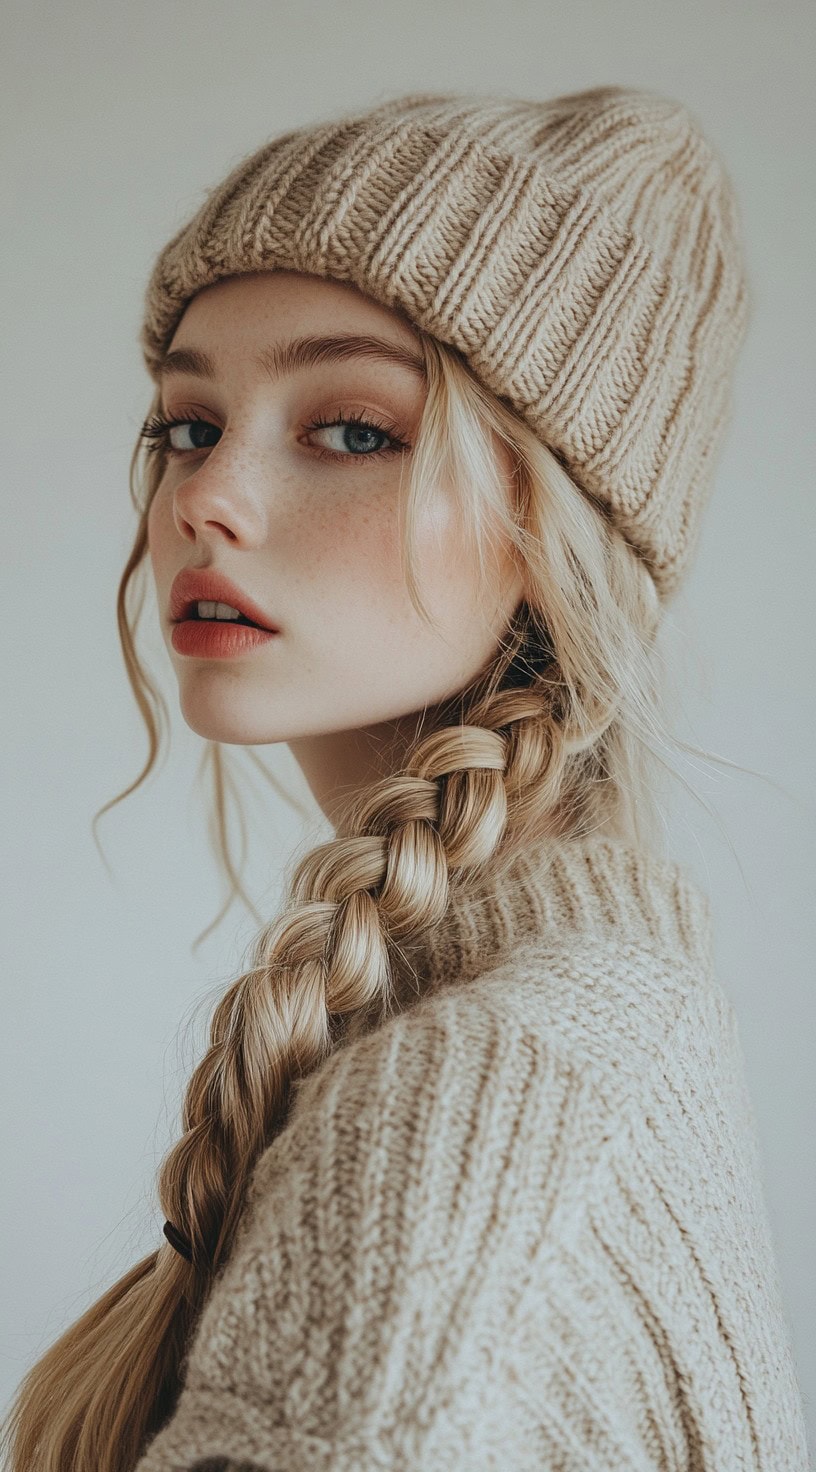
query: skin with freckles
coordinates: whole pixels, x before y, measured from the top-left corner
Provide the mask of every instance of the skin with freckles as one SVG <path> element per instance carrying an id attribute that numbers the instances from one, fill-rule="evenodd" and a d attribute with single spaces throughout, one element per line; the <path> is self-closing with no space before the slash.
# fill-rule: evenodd
<path id="1" fill-rule="evenodd" d="M 410 323 L 350 285 L 292 272 L 266 272 L 225 279 L 199 292 L 186 309 L 169 347 L 207 353 L 213 361 L 213 377 L 184 369 L 163 378 L 161 413 L 191 421 L 168 432 L 172 452 L 149 511 L 148 542 L 164 638 L 178 682 L 181 709 L 188 726 L 207 739 L 236 744 L 288 743 L 319 806 L 331 822 L 350 793 L 397 769 L 424 712 L 455 693 L 487 664 L 524 590 L 517 566 L 499 553 L 490 560 L 492 586 L 487 597 L 474 560 L 466 555 L 462 524 L 450 487 L 434 485 L 419 526 L 418 590 L 434 624 L 429 626 L 413 606 L 401 567 L 398 506 L 426 394 L 424 379 L 410 364 L 356 356 L 271 373 L 268 354 L 297 338 L 347 334 L 377 337 L 420 356 Z M 221 571 L 266 612 L 281 633 L 259 646 L 226 659 L 181 655 L 172 648 L 169 596 L 175 574 L 189 568 Z M 334 422 L 345 415 L 365 421 L 367 428 Z"/>

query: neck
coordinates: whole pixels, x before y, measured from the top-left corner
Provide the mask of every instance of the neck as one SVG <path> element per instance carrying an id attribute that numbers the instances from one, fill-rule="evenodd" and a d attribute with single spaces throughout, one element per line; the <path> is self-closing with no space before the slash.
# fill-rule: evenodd
<path id="1" fill-rule="evenodd" d="M 420 734 L 423 726 L 430 728 L 434 713 L 430 707 L 419 712 L 356 729 L 318 733 L 291 739 L 288 744 L 315 800 L 330 823 L 336 828 L 348 803 L 359 793 L 403 768 L 408 751 Z"/>

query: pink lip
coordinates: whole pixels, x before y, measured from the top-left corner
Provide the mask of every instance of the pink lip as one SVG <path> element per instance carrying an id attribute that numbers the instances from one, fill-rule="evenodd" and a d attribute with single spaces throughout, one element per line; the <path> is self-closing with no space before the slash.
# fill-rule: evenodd
<path id="1" fill-rule="evenodd" d="M 267 632 L 280 632 L 277 627 L 262 608 L 227 577 L 211 569 L 185 569 L 176 576 L 170 589 L 169 615 L 173 624 L 191 618 L 195 612 L 195 605 L 200 601 L 223 602 L 235 608 Z"/>
<path id="2" fill-rule="evenodd" d="M 225 658 L 247 653 L 259 645 L 267 643 L 277 637 L 277 632 L 223 621 L 208 621 L 188 619 L 175 623 L 170 640 L 177 653 L 197 658 Z"/>

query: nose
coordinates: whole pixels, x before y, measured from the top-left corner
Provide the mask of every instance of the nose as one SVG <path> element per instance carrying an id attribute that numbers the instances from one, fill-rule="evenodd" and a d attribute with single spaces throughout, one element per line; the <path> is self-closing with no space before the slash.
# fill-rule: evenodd
<path id="1" fill-rule="evenodd" d="M 173 493 L 173 517 L 179 533 L 190 542 L 216 543 L 222 540 L 247 547 L 260 546 L 266 538 L 266 516 L 263 499 L 254 484 L 252 475 L 235 464 L 230 464 L 223 454 L 218 458 L 213 451 L 204 464 L 178 484 Z"/>

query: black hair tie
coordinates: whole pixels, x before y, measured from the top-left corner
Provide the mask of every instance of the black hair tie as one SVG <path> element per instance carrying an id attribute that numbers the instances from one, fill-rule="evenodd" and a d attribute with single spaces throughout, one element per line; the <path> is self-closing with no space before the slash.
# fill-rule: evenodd
<path id="1" fill-rule="evenodd" d="M 163 1233 L 171 1245 L 183 1258 L 192 1263 L 193 1259 L 191 1244 L 178 1230 L 171 1222 L 166 1220 L 163 1227 Z"/>

